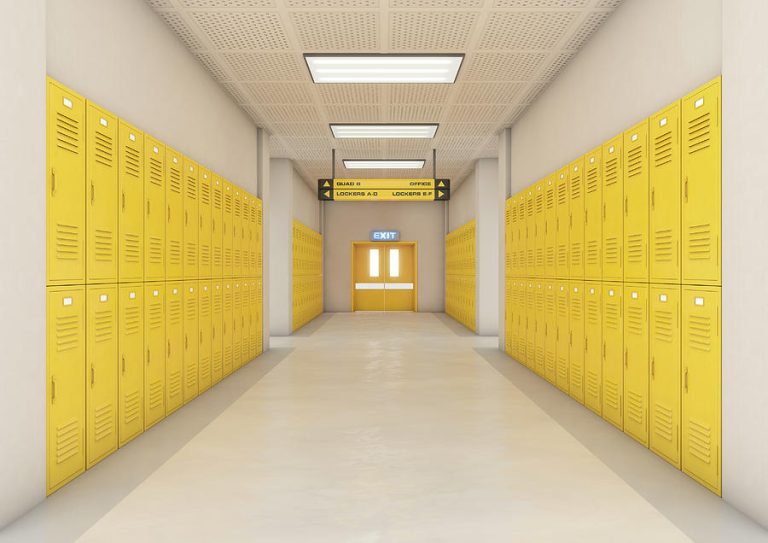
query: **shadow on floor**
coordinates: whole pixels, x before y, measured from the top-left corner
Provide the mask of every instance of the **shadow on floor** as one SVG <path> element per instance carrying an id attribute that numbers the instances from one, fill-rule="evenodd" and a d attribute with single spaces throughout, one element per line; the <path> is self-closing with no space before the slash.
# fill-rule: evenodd
<path id="1" fill-rule="evenodd" d="M 332 313 L 323 313 L 301 328 L 290 335 L 300 337 L 310 337 L 322 327 L 333 315 Z"/>
<path id="2" fill-rule="evenodd" d="M 462 337 L 473 337 L 477 335 L 474 332 L 468 329 L 464 326 L 445 313 L 433 313 L 433 315 L 445 325 L 454 335 Z"/>

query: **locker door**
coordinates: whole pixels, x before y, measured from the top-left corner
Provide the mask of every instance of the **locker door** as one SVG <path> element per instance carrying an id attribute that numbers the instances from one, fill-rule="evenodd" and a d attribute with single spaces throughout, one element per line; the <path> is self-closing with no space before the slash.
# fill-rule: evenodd
<path id="1" fill-rule="evenodd" d="M 144 178 L 144 269 L 145 281 L 161 281 L 165 279 L 165 225 L 167 218 L 167 212 L 165 204 L 165 148 L 163 144 L 146 134 L 144 140 L 144 155 L 145 159 Z"/>
<path id="2" fill-rule="evenodd" d="M 165 294 L 163 284 L 159 283 L 152 284 L 148 283 L 144 285 L 145 332 L 144 330 L 145 358 L 144 385 L 145 394 L 144 409 L 144 417 L 145 431 L 165 417 L 165 388 L 166 384 L 165 367 Z"/>
<path id="3" fill-rule="evenodd" d="M 263 339 L 263 329 L 264 325 L 263 320 L 263 281 L 261 278 L 257 278 L 255 282 L 256 295 L 257 299 L 256 306 L 257 321 L 256 336 L 256 356 L 260 356 L 264 352 Z"/>
<path id="4" fill-rule="evenodd" d="M 651 339 L 650 343 L 651 365 L 649 414 L 650 430 L 649 440 L 651 449 L 679 469 L 680 467 L 680 437 L 681 379 L 680 308 L 681 292 L 679 286 L 670 286 L 654 285 L 650 291 L 650 321 Z"/>
<path id="5" fill-rule="evenodd" d="M 119 336 L 118 340 L 119 356 L 119 381 L 118 428 L 119 446 L 122 447 L 135 437 L 143 432 L 144 375 L 143 306 L 143 284 L 128 284 L 119 286 L 118 308 L 119 312 L 118 322 Z"/>
<path id="6" fill-rule="evenodd" d="M 602 238 L 602 168 L 602 148 L 598 147 L 585 156 L 585 180 L 584 185 L 585 197 L 584 201 L 585 207 L 584 218 L 585 278 L 589 280 L 601 281 L 602 277 L 602 256 L 601 252 Z"/>
<path id="7" fill-rule="evenodd" d="M 199 340 L 198 301 L 199 297 L 197 281 L 184 281 L 184 338 L 183 361 L 183 390 L 184 404 L 195 398 L 199 392 L 199 381 L 198 377 L 199 371 Z"/>
<path id="8" fill-rule="evenodd" d="M 222 327 L 223 331 L 222 335 L 223 349 L 223 377 L 231 374 L 234 368 L 233 363 L 233 324 L 234 296 L 233 283 L 230 281 L 223 281 L 223 322 Z"/>
<path id="9" fill-rule="evenodd" d="M 531 278 L 536 277 L 536 225 L 535 202 L 535 190 L 533 187 L 526 190 L 525 195 L 525 235 L 526 257 L 526 276 Z"/>
<path id="10" fill-rule="evenodd" d="M 183 163 L 185 192 L 184 193 L 184 276 L 186 280 L 197 279 L 199 271 L 198 266 L 199 223 L 199 189 L 198 185 L 199 165 L 185 156 Z"/>
<path id="11" fill-rule="evenodd" d="M 47 494 L 52 493 L 84 471 L 86 446 L 85 441 L 86 385 L 85 365 L 86 347 L 85 343 L 86 315 L 85 287 L 52 287 L 47 289 L 47 386 Z"/>
<path id="12" fill-rule="evenodd" d="M 253 357 L 251 353 L 252 348 L 251 337 L 252 316 L 251 305 L 251 282 L 247 280 L 241 284 L 242 294 L 242 313 L 243 329 L 242 352 L 242 356 L 243 364 L 248 363 Z"/>
<path id="13" fill-rule="evenodd" d="M 251 258 L 250 270 L 249 271 L 251 277 L 258 277 L 259 273 L 259 255 L 261 250 L 261 246 L 259 232 L 259 223 L 260 201 L 257 197 L 252 196 L 250 200 L 251 206 L 250 232 L 251 240 L 251 248 L 250 252 Z"/>
<path id="14" fill-rule="evenodd" d="M 569 285 L 570 290 L 569 297 L 569 394 L 580 403 L 584 404 L 584 360 L 585 322 L 584 299 L 584 281 L 572 281 Z"/>
<path id="15" fill-rule="evenodd" d="M 531 369 L 536 369 L 536 298 L 535 283 L 530 280 L 526 282 L 526 326 L 525 330 L 526 336 L 525 363 Z"/>
<path id="16" fill-rule="evenodd" d="M 87 243 L 86 258 L 86 283 L 116 283 L 118 268 L 117 262 L 118 206 L 118 172 L 117 159 L 118 121 L 116 117 L 88 101 L 86 117 L 86 167 L 88 198 L 86 206 L 86 239 Z"/>
<path id="17" fill-rule="evenodd" d="M 166 305 L 166 343 L 165 347 L 166 359 L 166 413 L 170 414 L 182 406 L 184 402 L 183 379 L 184 310 L 184 283 L 179 281 L 165 283 Z"/>
<path id="18" fill-rule="evenodd" d="M 258 325 L 258 319 L 256 313 L 257 298 L 256 289 L 256 283 L 255 279 L 248 282 L 248 318 L 246 319 L 248 327 L 248 355 L 246 358 L 247 362 L 252 360 L 257 356 L 257 338 L 256 329 Z"/>
<path id="19" fill-rule="evenodd" d="M 545 216 L 544 239 L 544 257 L 545 261 L 544 268 L 544 277 L 549 278 L 555 278 L 556 262 L 557 230 L 556 188 L 555 177 L 550 177 L 546 179 L 544 190 L 545 192 Z"/>
<path id="20" fill-rule="evenodd" d="M 199 287 L 199 330 L 198 334 L 199 350 L 199 385 L 200 393 L 211 387 L 212 381 L 212 297 L 211 283 L 209 281 L 203 282 L 201 280 Z"/>
<path id="21" fill-rule="evenodd" d="M 535 205 L 534 232 L 534 239 L 535 261 L 534 269 L 535 277 L 540 278 L 544 277 L 545 263 L 545 239 L 546 217 L 545 191 L 546 181 L 542 180 L 535 185 L 534 200 Z"/>
<path id="22" fill-rule="evenodd" d="M 602 415 L 602 396 L 601 392 L 602 382 L 602 292 L 601 283 L 589 282 L 585 284 L 584 300 L 585 304 L 585 343 L 584 347 L 585 371 L 585 405 L 598 415 Z"/>
<path id="23" fill-rule="evenodd" d="M 505 341 L 505 353 L 512 357 L 514 339 L 512 330 L 513 330 L 514 311 L 513 301 L 514 291 L 513 293 L 514 282 L 508 278 L 505 279 L 504 306 L 504 319 Z"/>
<path id="24" fill-rule="evenodd" d="M 232 244 L 233 264 L 233 277 L 242 277 L 242 267 L 243 261 L 242 257 L 243 241 L 242 237 L 243 221 L 243 193 L 239 187 L 233 185 L 233 240 Z"/>
<path id="25" fill-rule="evenodd" d="M 568 190 L 568 185 L 569 179 L 568 172 L 568 168 L 564 168 L 556 174 L 556 251 L 555 274 L 557 278 L 566 279 L 569 277 L 569 232 L 570 210 Z"/>
<path id="26" fill-rule="evenodd" d="M 575 279 L 584 279 L 584 242 L 585 230 L 584 219 L 585 207 L 584 184 L 584 158 L 582 157 L 569 164 L 569 203 L 570 207 L 569 220 L 569 277 Z"/>
<path id="27" fill-rule="evenodd" d="M 527 295 L 527 283 L 524 279 L 517 282 L 517 297 L 518 303 L 516 335 L 517 339 L 517 360 L 526 366 L 527 332 L 527 307 L 526 303 Z"/>
<path id="28" fill-rule="evenodd" d="M 624 172 L 624 281 L 648 281 L 649 275 L 648 242 L 649 220 L 649 183 L 648 134 L 648 120 L 644 120 L 624 133 L 624 153 L 623 158 Z"/>
<path id="29" fill-rule="evenodd" d="M 52 79 L 47 79 L 47 142 L 46 147 L 47 169 L 46 214 L 46 255 L 47 285 L 85 283 L 86 163 L 86 146 L 84 133 L 86 122 L 86 103 L 83 98 Z"/>
<path id="30" fill-rule="evenodd" d="M 634 284 L 625 284 L 624 291 L 624 396 L 625 400 L 624 419 L 624 431 L 629 435 L 644 445 L 648 447 L 648 432 L 649 360 L 648 285 Z"/>
<path id="31" fill-rule="evenodd" d="M 510 277 L 513 275 L 512 268 L 512 261 L 513 257 L 511 249 L 513 244 L 512 235 L 513 224 L 512 223 L 512 219 L 514 207 L 512 204 L 512 198 L 505 200 L 505 230 L 504 228 L 505 236 L 505 277 Z"/>
<path id="32" fill-rule="evenodd" d="M 166 146 L 166 196 L 167 218 L 165 239 L 166 237 L 166 279 L 175 281 L 183 278 L 184 203 L 183 166 L 183 158 L 181 154 Z"/>
<path id="33" fill-rule="evenodd" d="M 543 377 L 545 374 L 545 343 L 546 339 L 545 328 L 545 285 L 540 281 L 536 281 L 534 293 L 535 299 L 535 306 L 534 311 L 535 321 L 535 372 Z"/>
<path id="34" fill-rule="evenodd" d="M 223 276 L 229 278 L 233 277 L 234 264 L 233 263 L 233 241 L 234 221 L 233 217 L 234 209 L 234 192 L 233 187 L 230 182 L 223 180 L 223 239 L 222 243 L 224 260 L 223 261 Z"/>
<path id="35" fill-rule="evenodd" d="M 118 445 L 118 317 L 117 288 L 115 284 L 109 285 L 93 285 L 86 288 L 87 301 L 86 306 L 86 344 L 86 438 L 87 468 L 91 467 L 116 450 Z"/>
<path id="36" fill-rule="evenodd" d="M 211 364 L 212 382 L 214 384 L 218 383 L 223 378 L 223 344 L 222 340 L 223 334 L 223 283 L 219 280 L 212 281 L 212 305 L 211 344 L 212 360 Z"/>
<path id="37" fill-rule="evenodd" d="M 720 288 L 691 287 L 683 286 L 682 291 L 682 316 L 683 320 L 682 341 L 683 387 L 682 396 L 682 470 L 717 494 L 721 493 L 721 334 L 720 330 L 721 302 Z"/>
<path id="38" fill-rule="evenodd" d="M 545 337 L 544 341 L 545 345 L 544 350 L 545 350 L 544 375 L 547 380 L 553 384 L 556 382 L 557 368 L 556 348 L 557 344 L 557 302 L 556 283 L 549 281 L 545 283 L 545 290 L 544 295 L 545 299 L 544 306 L 545 318 L 544 316 Z"/>
<path id="39" fill-rule="evenodd" d="M 251 213 L 251 200 L 249 195 L 246 191 L 241 191 L 242 199 L 242 223 L 241 242 L 242 264 L 241 277 L 250 277 L 251 253 L 250 215 Z"/>
<path id="40" fill-rule="evenodd" d="M 605 143 L 602 148 L 603 199 L 602 222 L 602 253 L 603 279 L 609 281 L 623 281 L 623 231 L 624 209 L 622 153 L 623 135 L 619 136 Z"/>
<path id="41" fill-rule="evenodd" d="M 263 204 L 261 199 L 256 199 L 256 264 L 255 273 L 257 277 L 263 277 Z"/>
<path id="42" fill-rule="evenodd" d="M 200 167 L 199 172 L 199 266 L 199 278 L 210 278 L 212 273 L 212 175 L 210 171 L 204 168 Z"/>
<path id="43" fill-rule="evenodd" d="M 720 77 L 713 81 L 682 99 L 683 154 L 682 163 L 683 187 L 682 220 L 683 253 L 682 268 L 682 283 L 721 285 L 721 134 Z"/>
<path id="44" fill-rule="evenodd" d="M 120 119 L 118 129 L 118 137 L 119 153 L 118 157 L 120 202 L 118 225 L 119 236 L 118 259 L 118 270 L 119 282 L 143 281 L 144 221 L 143 173 L 144 163 L 144 135 L 139 130 Z"/>
<path id="45" fill-rule="evenodd" d="M 233 324 L 232 331 L 232 354 L 233 368 L 238 369 L 242 364 L 243 326 L 242 328 L 243 320 L 242 286 L 239 280 L 233 283 L 233 303 L 232 320 Z"/>
<path id="46" fill-rule="evenodd" d="M 517 239 L 518 254 L 517 252 L 517 273 L 518 277 L 525 277 L 528 275 L 527 264 L 526 241 L 526 196 L 527 190 L 517 196 L 518 214 Z"/>
<path id="47" fill-rule="evenodd" d="M 623 359 L 624 355 L 623 344 L 623 306 L 622 302 L 623 284 L 606 282 L 602 284 L 603 294 L 603 329 L 603 343 L 602 347 L 603 363 L 603 373 L 602 392 L 603 400 L 602 417 L 623 431 Z"/>
<path id="48" fill-rule="evenodd" d="M 556 336 L 556 379 L 555 383 L 558 388 L 569 394 L 569 336 L 570 332 L 569 325 L 569 284 L 566 282 L 558 282 L 556 285 L 557 323 Z"/>
<path id="49" fill-rule="evenodd" d="M 681 187 L 680 118 L 680 102 L 676 102 L 650 119 L 649 135 L 651 150 L 649 173 L 650 194 L 650 282 L 671 283 L 679 283 L 681 278 L 680 273 Z"/>
<path id="50" fill-rule="evenodd" d="M 213 174 L 212 187 L 211 224 L 211 242 L 212 262 L 211 277 L 220 279 L 223 275 L 223 239 L 222 235 L 223 227 L 223 218 L 222 214 L 223 206 L 223 186 L 221 177 L 217 175 Z"/>

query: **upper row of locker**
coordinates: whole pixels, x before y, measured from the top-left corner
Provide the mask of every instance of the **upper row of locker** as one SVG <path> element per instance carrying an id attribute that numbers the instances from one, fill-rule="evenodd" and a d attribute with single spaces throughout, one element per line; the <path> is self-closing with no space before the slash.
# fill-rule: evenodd
<path id="1" fill-rule="evenodd" d="M 58 83 L 48 79 L 47 232 L 47 285 L 57 285 L 229 277 L 261 276 L 261 239 L 262 209 L 260 200 Z"/>
<path id="2" fill-rule="evenodd" d="M 507 276 L 714 285 L 721 285 L 721 83 L 719 77 L 523 191 L 507 201 Z"/>

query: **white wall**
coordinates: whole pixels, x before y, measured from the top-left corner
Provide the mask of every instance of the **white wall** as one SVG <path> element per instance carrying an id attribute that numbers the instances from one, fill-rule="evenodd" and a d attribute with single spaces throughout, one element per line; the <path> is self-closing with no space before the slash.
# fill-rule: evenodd
<path id="1" fill-rule="evenodd" d="M 316 231 L 320 231 L 320 203 L 317 197 L 317 187 L 311 187 L 294 169 L 293 186 L 293 218 Z"/>
<path id="2" fill-rule="evenodd" d="M 476 218 L 477 204 L 477 185 L 474 167 L 471 172 L 463 182 L 454 190 L 452 189 L 451 199 L 448 204 L 448 230 L 452 231 L 460 227 L 470 221 Z"/>
<path id="3" fill-rule="evenodd" d="M 264 350 L 269 349 L 271 331 L 269 310 L 271 303 L 270 289 L 267 287 L 271 284 L 270 265 L 271 248 L 270 241 L 271 224 L 268 211 L 271 207 L 270 182 L 271 172 L 270 167 L 271 163 L 270 156 L 270 135 L 263 129 L 258 129 L 257 153 L 258 175 L 258 190 L 257 194 L 262 200 L 263 207 L 262 224 L 262 301 Z"/>
<path id="4" fill-rule="evenodd" d="M 257 128 L 149 6 L 146 2 L 138 0 L 47 0 L 47 51 L 48 73 L 76 91 L 252 193 L 257 190 Z"/>
<path id="5" fill-rule="evenodd" d="M 485 158 L 477 161 L 475 166 L 476 214 L 477 259 L 476 304 L 477 313 L 476 322 L 477 334 L 487 336 L 498 335 L 499 321 L 498 309 L 500 297 L 498 284 L 499 250 L 499 223 L 501 219 L 498 202 L 498 160 L 494 158 Z"/>
<path id="6" fill-rule="evenodd" d="M 4 413 L 0 423 L 0 528 L 45 497 L 46 400 L 45 395 L 45 213 L 45 0 L 27 0 L 8 6 L 0 23 L 0 69 L 4 82 L 0 89 L 0 115 L 6 128 L 0 132 L 0 146 L 3 150 L 0 162 L 0 185 L 6 197 L 0 199 L 0 252 L 4 265 L 0 267 L 0 341 L 3 351 L 0 361 L 0 412 Z"/>
<path id="7" fill-rule="evenodd" d="M 444 308 L 444 254 L 445 204 L 440 202 L 327 202 L 325 208 L 325 265 L 324 274 L 325 310 L 331 312 L 342 312 L 351 311 L 351 241 L 365 241 L 369 239 L 370 231 L 376 229 L 400 230 L 402 241 L 418 241 L 418 310 L 425 312 L 442 312 Z"/>
<path id="8" fill-rule="evenodd" d="M 270 335 L 275 336 L 286 336 L 292 333 L 292 235 L 294 168 L 290 159 L 271 159 L 269 184 L 270 204 L 268 211 L 270 223 L 269 242 L 270 248 L 269 263 L 270 283 L 269 287 L 270 303 L 269 307 L 270 323 Z"/>

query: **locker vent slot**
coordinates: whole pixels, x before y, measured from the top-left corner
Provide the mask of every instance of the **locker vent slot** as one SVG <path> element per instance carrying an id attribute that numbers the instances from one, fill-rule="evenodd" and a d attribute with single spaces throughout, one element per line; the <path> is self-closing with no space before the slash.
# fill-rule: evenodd
<path id="1" fill-rule="evenodd" d="M 204 354 L 205 355 L 200 356 L 199 373 L 200 380 L 204 382 L 208 381 L 211 377 L 210 358 L 209 356 Z"/>
<path id="2" fill-rule="evenodd" d="M 235 198 L 234 201 L 234 217 L 239 219 L 242 215 L 241 202 L 239 198 Z"/>
<path id="3" fill-rule="evenodd" d="M 186 387 L 192 389 L 197 389 L 198 368 L 197 359 L 193 363 L 191 360 L 185 369 L 186 375 Z"/>
<path id="4" fill-rule="evenodd" d="M 138 306 L 130 306 L 125 308 L 124 315 L 124 324 L 123 328 L 126 335 L 134 335 L 140 332 L 140 311 Z"/>
<path id="5" fill-rule="evenodd" d="M 163 384 L 162 380 L 156 380 L 149 383 L 149 408 L 153 411 L 160 408 L 164 406 L 163 393 Z"/>
<path id="6" fill-rule="evenodd" d="M 79 454 L 81 450 L 81 428 L 78 419 L 72 419 L 66 423 L 56 427 L 56 462 L 60 464 Z"/>
<path id="7" fill-rule="evenodd" d="M 654 329 L 653 331 L 655 340 L 667 343 L 672 343 L 674 340 L 674 319 L 673 315 L 670 311 L 666 311 L 657 309 L 655 310 Z"/>
<path id="8" fill-rule="evenodd" d="M 599 173 L 598 168 L 594 167 L 587 170 L 586 181 L 586 190 L 587 194 L 592 194 L 597 192 L 599 188 Z"/>
<path id="9" fill-rule="evenodd" d="M 80 122 L 60 112 L 57 112 L 56 135 L 57 147 L 65 151 L 75 154 L 80 154 L 80 145 L 81 141 L 80 126 Z"/>
<path id="10" fill-rule="evenodd" d="M 182 393 L 182 384 L 181 373 L 180 369 L 175 371 L 170 371 L 168 375 L 168 391 L 169 399 L 173 400 Z"/>
<path id="11" fill-rule="evenodd" d="M 213 247 L 213 266 L 217 268 L 221 266 L 222 262 L 222 250 L 220 246 L 217 245 Z"/>
<path id="12" fill-rule="evenodd" d="M 102 343 L 113 339 L 113 312 L 110 310 L 104 310 L 102 311 L 96 311 L 94 321 L 94 338 L 97 343 Z"/>
<path id="13" fill-rule="evenodd" d="M 711 143 L 711 121 L 710 112 L 706 111 L 701 115 L 692 119 L 688 123 L 688 153 L 691 154 L 701 151 L 710 147 Z"/>
<path id="14" fill-rule="evenodd" d="M 571 259 L 571 265 L 574 267 L 580 267 L 582 263 L 582 242 L 573 242 L 571 245 L 571 249 L 570 253 Z"/>
<path id="15" fill-rule="evenodd" d="M 604 259 L 607 264 L 618 264 L 620 255 L 618 239 L 617 237 L 612 236 L 605 238 L 605 250 Z"/>
<path id="16" fill-rule="evenodd" d="M 621 398 L 619 390 L 619 385 L 611 379 L 605 378 L 605 394 L 604 399 L 605 403 L 611 410 L 616 411 L 620 411 L 620 406 Z"/>
<path id="17" fill-rule="evenodd" d="M 567 187 L 566 183 L 559 183 L 557 187 L 557 205 L 567 205 Z"/>
<path id="18" fill-rule="evenodd" d="M 587 240 L 586 260 L 587 264 L 594 266 L 600 265 L 600 244 L 598 240 Z"/>
<path id="19" fill-rule="evenodd" d="M 140 400 L 139 391 L 137 390 L 125 395 L 124 400 L 124 415 L 123 419 L 125 425 L 128 425 L 139 418 L 140 412 Z"/>
<path id="20" fill-rule="evenodd" d="M 222 191 L 215 188 L 213 190 L 213 208 L 216 210 L 221 210 L 222 208 Z"/>
<path id="21" fill-rule="evenodd" d="M 200 266 L 207 267 L 210 263 L 210 246 L 204 243 L 200 245 Z"/>
<path id="22" fill-rule="evenodd" d="M 163 308 L 161 304 L 152 303 L 149 307 L 148 316 L 148 322 L 150 329 L 154 329 L 161 328 L 164 323 L 164 319 Z"/>
<path id="23" fill-rule="evenodd" d="M 114 257 L 114 239 L 112 230 L 100 229 L 95 229 L 94 236 L 94 255 L 97 262 L 112 262 Z"/>
<path id="24" fill-rule="evenodd" d="M 172 192 L 178 194 L 182 194 L 182 178 L 181 171 L 176 168 L 170 168 L 168 177 L 169 187 Z"/>
<path id="25" fill-rule="evenodd" d="M 552 268 L 550 267 L 554 267 L 555 263 L 555 247 L 550 246 L 546 248 L 546 266 Z"/>
<path id="26" fill-rule="evenodd" d="M 212 364 L 212 372 L 216 374 L 220 374 L 222 370 L 223 359 L 222 356 L 222 351 L 219 349 L 213 351 Z"/>
<path id="27" fill-rule="evenodd" d="M 187 298 L 185 305 L 186 313 L 186 319 L 193 321 L 197 321 L 197 304 L 194 302 L 196 301 L 194 297 L 189 297 L 191 298 Z"/>
<path id="28" fill-rule="evenodd" d="M 592 325 L 597 325 L 598 327 L 601 323 L 599 307 L 599 302 L 595 299 L 591 299 L 586 302 L 587 313 L 586 311 L 587 318 L 587 322 Z"/>
<path id="29" fill-rule="evenodd" d="M 641 264 L 645 262 L 645 242 L 643 233 L 636 233 L 634 234 L 629 234 L 627 238 L 627 262 L 635 264 Z"/>
<path id="30" fill-rule="evenodd" d="M 582 305 L 580 297 L 576 296 L 571 298 L 570 311 L 571 323 L 575 323 L 581 321 L 583 317 L 582 310 Z"/>
<path id="31" fill-rule="evenodd" d="M 225 194 L 224 199 L 224 212 L 228 214 L 232 214 L 232 196 L 228 194 Z"/>
<path id="32" fill-rule="evenodd" d="M 80 253 L 80 226 L 61 223 L 56 223 L 56 247 L 57 259 L 62 260 L 78 260 Z"/>
<path id="33" fill-rule="evenodd" d="M 701 424 L 697 420 L 689 419 L 689 423 L 687 428 L 688 436 L 688 449 L 690 454 L 705 463 L 710 464 L 712 460 L 712 426 Z"/>
<path id="34" fill-rule="evenodd" d="M 202 182 L 200 188 L 200 198 L 201 204 L 206 205 L 210 205 L 211 200 L 210 199 L 210 184 L 206 182 Z"/>
<path id="35" fill-rule="evenodd" d="M 673 152 L 672 131 L 667 131 L 656 136 L 654 143 L 654 165 L 657 169 L 672 162 L 673 156 Z"/>
<path id="36" fill-rule="evenodd" d="M 127 146 L 124 149 L 124 173 L 129 176 L 136 178 L 140 178 L 140 153 L 137 149 Z"/>
<path id="37" fill-rule="evenodd" d="M 583 384 L 582 373 L 582 366 L 578 364 L 571 364 L 570 369 L 570 384 L 571 390 L 575 389 L 580 390 Z"/>
<path id="38" fill-rule="evenodd" d="M 197 200 L 197 180 L 196 176 L 187 176 L 186 191 L 186 197 L 192 200 Z"/>
<path id="39" fill-rule="evenodd" d="M 599 376 L 594 372 L 588 370 L 586 376 L 586 381 L 585 390 L 587 397 L 591 398 L 599 403 L 600 387 L 600 383 Z"/>
<path id="40" fill-rule="evenodd" d="M 576 200 L 580 199 L 582 195 L 581 188 L 581 174 L 572 176 L 570 181 L 571 189 L 570 194 L 571 200 Z"/>
<path id="41" fill-rule="evenodd" d="M 627 174 L 630 179 L 643 173 L 644 159 L 642 147 L 636 147 L 628 150 L 627 165 Z"/>
<path id="42" fill-rule="evenodd" d="M 668 442 L 672 442 L 673 438 L 673 431 L 674 427 L 673 420 L 673 411 L 660 403 L 655 403 L 654 410 L 653 431 L 656 436 Z"/>
<path id="43" fill-rule="evenodd" d="M 642 336 L 644 328 L 644 317 L 645 313 L 643 308 L 638 305 L 630 305 L 627 309 L 625 325 L 625 328 L 631 335 Z"/>
<path id="44" fill-rule="evenodd" d="M 604 185 L 607 187 L 613 185 L 617 183 L 619 178 L 619 162 L 617 156 L 609 159 L 605 162 L 604 173 Z"/>
<path id="45" fill-rule="evenodd" d="M 136 264 L 140 263 L 141 252 L 140 247 L 140 236 L 137 234 L 127 232 L 123 234 L 123 251 L 124 261 L 127 263 Z"/>
<path id="46" fill-rule="evenodd" d="M 115 429 L 114 422 L 114 406 L 110 403 L 106 403 L 96 409 L 94 413 L 94 437 L 97 442 L 109 437 L 109 436 L 113 435 Z"/>
<path id="47" fill-rule="evenodd" d="M 94 153 L 96 162 L 109 168 L 113 166 L 114 153 L 113 138 L 109 135 L 97 130 L 95 134 L 94 142 L 95 146 L 95 151 Z"/>
<path id="48" fill-rule="evenodd" d="M 543 212 L 544 208 L 544 196 L 545 195 L 540 192 L 536 194 L 535 201 L 535 213 L 539 213 Z"/>
<path id="49" fill-rule="evenodd" d="M 618 304 L 610 303 L 611 304 L 606 304 L 604 314 L 604 324 L 609 328 L 613 330 L 621 330 L 620 321 L 620 313 Z"/>
<path id="50" fill-rule="evenodd" d="M 546 189 L 546 209 L 555 209 L 555 189 L 551 186 Z"/>
<path id="51" fill-rule="evenodd" d="M 60 316 L 56 318 L 56 346 L 57 352 L 64 352 L 78 348 L 80 344 L 79 330 L 80 326 L 80 319 L 76 314 L 69 316 Z"/>
<path id="52" fill-rule="evenodd" d="M 564 268 L 568 265 L 568 252 L 567 245 L 563 244 L 559 244 L 557 248 L 558 249 L 557 260 L 557 265 Z"/>
<path id="53" fill-rule="evenodd" d="M 200 299 L 200 317 L 209 317 L 211 308 L 211 303 L 210 296 L 203 295 Z"/>
<path id="54" fill-rule="evenodd" d="M 187 265 L 192 266 L 197 266 L 197 247 L 198 245 L 196 241 L 187 241 L 186 246 Z"/>
<path id="55" fill-rule="evenodd" d="M 688 238 L 687 250 L 689 260 L 710 260 L 712 245 L 711 226 L 708 222 L 707 224 L 693 225 L 689 226 L 687 234 Z"/>
<path id="56" fill-rule="evenodd" d="M 645 402 L 643 396 L 631 390 L 627 390 L 627 415 L 631 421 L 638 425 L 644 425 Z"/>
<path id="57" fill-rule="evenodd" d="M 148 169 L 150 183 L 151 183 L 159 187 L 163 187 L 163 171 L 162 162 L 154 157 L 150 155 L 149 162 L 149 171 Z"/>
<path id="58" fill-rule="evenodd" d="M 709 317 L 694 315 L 690 315 L 688 323 L 688 343 L 690 348 L 698 351 L 709 352 L 712 347 L 712 323 Z"/>
<path id="59" fill-rule="evenodd" d="M 180 323 L 182 314 L 181 307 L 181 303 L 179 299 L 174 299 L 168 302 L 168 322 L 172 325 Z"/>
<path id="60" fill-rule="evenodd" d="M 162 265 L 163 263 L 164 252 L 163 249 L 163 239 L 155 236 L 150 236 L 149 241 L 149 262 L 153 264 L 157 264 Z"/>
<path id="61" fill-rule="evenodd" d="M 655 231 L 654 240 L 655 261 L 660 262 L 674 262 L 673 245 L 673 234 L 671 229 L 663 229 Z"/>
<path id="62" fill-rule="evenodd" d="M 182 250 L 181 243 L 179 240 L 171 239 L 169 241 L 169 263 L 173 265 L 180 265 L 182 262 Z"/>

